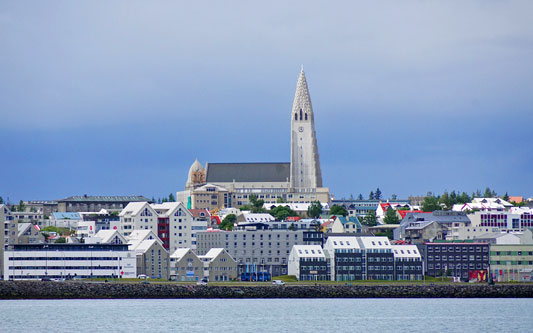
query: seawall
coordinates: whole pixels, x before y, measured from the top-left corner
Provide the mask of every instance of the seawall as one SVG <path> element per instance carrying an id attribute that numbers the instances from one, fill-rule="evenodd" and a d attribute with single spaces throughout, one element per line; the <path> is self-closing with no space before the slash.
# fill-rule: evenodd
<path id="1" fill-rule="evenodd" d="M 110 283 L 70 282 L 12 281 L 0 281 L 0 299 L 117 299 L 140 298 L 533 298 L 533 284 L 514 284 L 489 286 L 485 284 L 481 285 L 452 285 L 365 285 L 343 286 L 324 285 L 312 286 L 293 285 L 283 286 L 207 286 L 168 284 Z"/>

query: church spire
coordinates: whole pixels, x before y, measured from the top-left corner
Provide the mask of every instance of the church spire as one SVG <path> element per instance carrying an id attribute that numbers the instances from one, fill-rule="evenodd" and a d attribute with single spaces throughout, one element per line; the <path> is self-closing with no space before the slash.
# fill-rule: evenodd
<path id="1" fill-rule="evenodd" d="M 296 188 L 311 188 L 322 187 L 322 180 L 320 164 L 314 124 L 314 116 L 309 92 L 304 70 L 302 66 L 298 80 L 291 114 L 291 173 L 290 175 L 291 187 Z"/>

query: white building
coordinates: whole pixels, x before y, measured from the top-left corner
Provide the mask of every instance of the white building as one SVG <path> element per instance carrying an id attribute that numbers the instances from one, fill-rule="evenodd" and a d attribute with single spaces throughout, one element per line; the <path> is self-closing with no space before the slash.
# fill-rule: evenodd
<path id="1" fill-rule="evenodd" d="M 133 230 L 150 230 L 157 234 L 158 230 L 157 228 L 158 220 L 156 211 L 151 206 L 148 202 L 130 202 L 119 214 L 121 226 L 121 231 L 124 236 L 128 236 Z"/>
<path id="2" fill-rule="evenodd" d="M 46 278 L 58 279 L 65 278 L 111 278 L 115 277 L 132 278 L 136 275 L 136 261 L 135 254 L 128 250 L 127 245 L 105 244 L 14 244 L 10 250 L 6 250 L 4 256 L 4 280 L 32 280 Z"/>
<path id="3" fill-rule="evenodd" d="M 179 248 L 196 248 L 196 232 L 206 230 L 209 221 L 204 218 L 195 219 L 189 210 L 180 202 L 170 202 L 159 204 L 149 204 L 146 202 L 131 202 L 120 212 L 120 229 L 126 237 L 134 230 L 151 230 L 156 234 L 163 243 L 163 247 L 172 253 Z"/>
<path id="4" fill-rule="evenodd" d="M 242 213 L 241 215 L 237 216 L 237 222 L 260 223 L 266 223 L 270 222 L 275 221 L 275 219 L 271 214 L 265 213 Z"/>
<path id="5" fill-rule="evenodd" d="M 452 209 L 454 211 L 472 211 L 476 210 L 483 211 L 505 211 L 510 209 L 513 205 L 505 200 L 498 198 L 474 198 L 471 203 L 459 204 L 455 204 Z"/>
<path id="6" fill-rule="evenodd" d="M 326 255 L 321 246 L 317 245 L 294 245 L 291 250 L 288 261 L 288 275 L 293 275 L 299 280 L 311 281 L 322 280 L 329 280 L 329 278 Z"/>

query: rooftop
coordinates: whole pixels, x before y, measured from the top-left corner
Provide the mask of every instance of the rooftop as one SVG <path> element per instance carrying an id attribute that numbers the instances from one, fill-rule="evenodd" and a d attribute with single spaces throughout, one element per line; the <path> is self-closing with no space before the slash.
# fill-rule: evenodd
<path id="1" fill-rule="evenodd" d="M 151 200 L 143 196 L 138 195 L 126 196 L 92 196 L 84 195 L 82 196 L 73 196 L 63 199 L 57 201 L 60 202 L 126 202 L 145 201 L 149 201 Z"/>
<path id="2" fill-rule="evenodd" d="M 208 183 L 229 182 L 288 182 L 290 175 L 290 163 L 284 163 L 208 163 L 206 180 Z"/>

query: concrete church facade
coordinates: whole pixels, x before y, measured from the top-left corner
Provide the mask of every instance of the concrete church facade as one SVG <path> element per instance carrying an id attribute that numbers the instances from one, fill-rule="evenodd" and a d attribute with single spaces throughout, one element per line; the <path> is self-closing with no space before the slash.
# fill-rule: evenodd
<path id="1" fill-rule="evenodd" d="M 249 204 L 250 195 L 254 195 L 268 203 L 276 203 L 280 197 L 286 202 L 297 203 L 309 203 L 317 200 L 323 203 L 330 203 L 329 189 L 322 186 L 322 179 L 318 149 L 314 124 L 314 116 L 305 74 L 302 67 L 298 80 L 291 115 L 291 162 L 273 163 L 206 163 L 205 168 L 197 159 L 190 167 L 186 184 L 185 190 L 177 193 L 177 200 L 186 203 L 188 208 L 212 210 L 218 208 L 238 207 Z"/>

